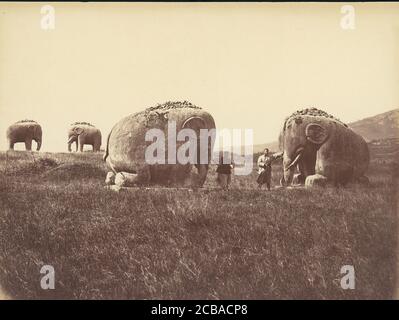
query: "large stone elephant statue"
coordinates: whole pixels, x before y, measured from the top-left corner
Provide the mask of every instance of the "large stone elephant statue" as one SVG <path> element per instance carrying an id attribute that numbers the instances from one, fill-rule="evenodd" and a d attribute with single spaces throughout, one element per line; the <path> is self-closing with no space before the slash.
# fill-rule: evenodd
<path id="1" fill-rule="evenodd" d="M 287 118 L 284 124 L 279 140 L 280 144 L 280 148 L 283 152 L 283 177 L 281 180 L 282 185 L 291 185 L 294 179 L 298 184 L 305 184 L 306 186 L 323 185 L 330 182 L 334 185 L 344 185 L 349 182 L 356 181 L 369 181 L 364 175 L 369 165 L 369 152 L 367 144 L 363 138 L 352 130 L 344 123 L 323 111 L 315 108 L 310 108 L 296 112 Z M 294 176 L 295 171 L 298 167 L 299 173 Z"/>
<path id="2" fill-rule="evenodd" d="M 36 121 L 30 120 L 21 120 L 11 125 L 7 130 L 6 134 L 8 142 L 9 147 L 10 151 L 14 149 L 14 144 L 22 142 L 25 143 L 26 150 L 30 151 L 32 147 L 32 141 L 34 140 L 37 145 L 37 151 L 39 151 L 41 147 L 42 143 L 42 129 L 40 125 Z"/>
<path id="3" fill-rule="evenodd" d="M 111 169 L 107 176 L 106 183 L 111 184 L 123 185 L 123 179 L 118 180 L 118 176 L 130 176 L 130 185 L 143 185 L 154 184 L 166 186 L 185 187 L 201 187 L 205 182 L 212 155 L 213 144 L 215 135 L 215 123 L 213 117 L 206 111 L 188 102 L 168 102 L 128 116 L 119 121 L 112 129 L 107 140 L 106 151 L 103 158 Z M 163 163 L 150 163 L 146 157 L 147 148 L 152 142 L 145 138 L 148 130 L 156 128 L 163 132 L 168 140 L 171 123 L 175 124 L 177 133 L 183 129 L 192 129 L 197 140 L 194 147 L 196 160 L 191 162 L 185 163 L 176 162 L 172 164 L 168 159 Z M 205 161 L 201 157 L 200 131 L 210 133 L 201 147 L 206 149 Z M 173 151 L 168 142 L 164 151 L 166 156 Z M 176 150 L 186 142 L 176 141 Z M 192 171 L 193 167 L 197 169 Z"/>
<path id="4" fill-rule="evenodd" d="M 68 151 L 71 151 L 71 145 L 76 142 L 76 151 L 78 151 L 78 144 L 80 152 L 83 152 L 84 145 L 90 145 L 93 147 L 93 151 L 100 151 L 101 144 L 102 138 L 101 131 L 91 124 L 86 122 L 76 122 L 72 124 L 68 130 Z"/>

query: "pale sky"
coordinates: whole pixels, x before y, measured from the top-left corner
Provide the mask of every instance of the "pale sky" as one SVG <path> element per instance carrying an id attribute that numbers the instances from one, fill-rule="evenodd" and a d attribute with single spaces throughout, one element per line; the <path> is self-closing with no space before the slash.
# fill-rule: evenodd
<path id="1" fill-rule="evenodd" d="M 174 3 L 52 3 L 55 10 L 55 30 L 42 30 L 40 26 L 42 3 L 0 3 L 0 150 L 6 150 L 5 131 L 10 124 L 21 119 L 34 119 L 43 126 L 43 151 L 66 151 L 66 132 L 69 124 L 76 121 L 88 121 L 100 128 L 103 134 L 103 148 L 110 128 L 122 117 L 169 100 L 187 100 L 209 111 L 214 117 L 218 128 L 253 128 L 255 143 L 263 143 L 277 140 L 284 118 L 299 108 L 318 107 L 347 122 L 357 120 L 399 107 L 399 3 L 354 3 L 355 15 L 355 30 L 344 30 L 341 26 L 341 3 L 263 3 Z"/>

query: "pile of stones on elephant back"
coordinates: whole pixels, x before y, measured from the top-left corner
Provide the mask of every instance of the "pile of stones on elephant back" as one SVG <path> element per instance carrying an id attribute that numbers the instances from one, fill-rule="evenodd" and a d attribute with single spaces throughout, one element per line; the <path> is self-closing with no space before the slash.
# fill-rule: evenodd
<path id="1" fill-rule="evenodd" d="M 23 119 L 25 120 L 20 120 L 15 123 L 26 123 L 30 122 L 37 123 L 36 121 L 27 119 Z"/>
<path id="2" fill-rule="evenodd" d="M 133 115 L 136 117 L 140 116 L 144 116 L 145 120 L 145 125 L 150 127 L 153 121 L 163 120 L 163 121 L 167 120 L 168 116 L 167 115 L 169 111 L 176 109 L 197 109 L 201 110 L 202 108 L 195 105 L 188 101 L 167 101 L 167 102 L 151 107 L 147 108 L 144 110 Z"/>
<path id="3" fill-rule="evenodd" d="M 78 125 L 85 125 L 93 127 L 95 126 L 90 123 L 86 122 L 74 122 L 76 123 L 72 123 L 71 126 Z"/>
<path id="4" fill-rule="evenodd" d="M 319 116 L 332 119 L 340 123 L 346 127 L 347 127 L 347 124 L 344 123 L 339 119 L 333 116 L 322 110 L 315 108 L 308 108 L 300 110 L 299 110 L 295 112 L 285 119 L 284 126 L 284 130 L 285 130 L 287 122 L 292 118 L 299 116 L 303 116 L 307 115 L 312 116 Z"/>
<path id="5" fill-rule="evenodd" d="M 141 112 L 138 113 L 141 114 L 147 114 L 151 112 L 158 112 L 167 111 L 173 109 L 185 108 L 202 109 L 202 108 L 195 105 L 188 101 L 168 101 L 164 103 L 156 105 L 157 106 L 150 107 Z"/>

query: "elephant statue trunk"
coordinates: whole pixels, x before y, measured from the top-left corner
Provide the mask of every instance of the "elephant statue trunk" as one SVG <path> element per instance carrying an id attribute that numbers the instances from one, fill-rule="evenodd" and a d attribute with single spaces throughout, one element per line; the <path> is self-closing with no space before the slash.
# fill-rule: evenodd
<path id="1" fill-rule="evenodd" d="M 68 143 L 68 151 L 71 152 L 72 150 L 71 146 L 75 141 L 76 145 L 76 152 L 78 149 L 78 144 L 77 140 L 75 136 L 70 136 L 72 137 L 69 137 L 68 141 L 67 145 Z"/>

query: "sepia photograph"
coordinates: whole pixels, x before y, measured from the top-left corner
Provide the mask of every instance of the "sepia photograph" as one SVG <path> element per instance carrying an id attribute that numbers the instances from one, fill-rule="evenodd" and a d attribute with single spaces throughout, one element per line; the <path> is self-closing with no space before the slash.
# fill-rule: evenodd
<path id="1" fill-rule="evenodd" d="M 399 211 L 399 2 L 382 3 L 252 2 L 0 2 L 0 300 L 156 300 L 148 315 L 248 315 L 247 300 L 399 300 L 398 222 Z M 164 301 L 209 301 L 204 305 L 172 307 Z M 210 304 L 235 299 L 234 304 Z"/>

